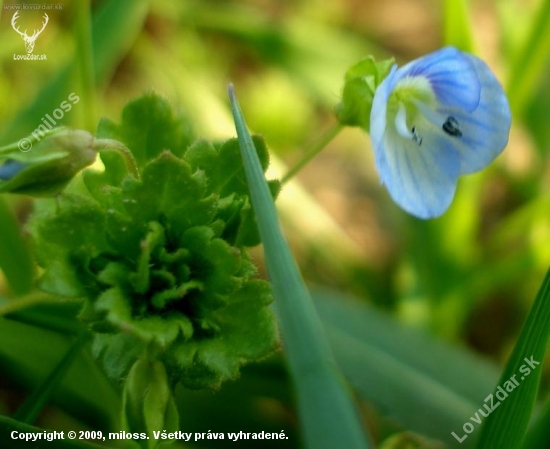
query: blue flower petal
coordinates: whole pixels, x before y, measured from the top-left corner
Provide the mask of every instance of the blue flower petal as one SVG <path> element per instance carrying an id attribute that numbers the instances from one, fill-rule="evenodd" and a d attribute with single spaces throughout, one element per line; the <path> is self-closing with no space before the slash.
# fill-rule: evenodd
<path id="1" fill-rule="evenodd" d="M 474 111 L 480 102 L 481 86 L 474 65 L 468 56 L 453 47 L 446 47 L 431 54 L 410 62 L 398 70 L 399 78 L 420 76 L 428 79 L 439 103 L 444 106 L 463 109 L 469 112 Z"/>
<path id="2" fill-rule="evenodd" d="M 507 143 L 511 120 L 510 109 L 502 88 L 486 64 L 477 58 L 449 47 L 412 62 L 401 68 L 393 67 L 388 75 L 377 88 L 372 104 L 370 130 L 377 169 L 393 200 L 408 212 L 421 218 L 431 218 L 441 215 L 449 206 L 453 198 L 459 175 L 479 170 L 489 164 L 503 149 Z M 430 88 L 436 97 L 431 100 L 424 93 Z"/>
<path id="3" fill-rule="evenodd" d="M 475 172 L 484 168 L 501 153 L 507 144 L 511 122 L 511 114 L 508 102 L 504 92 L 500 84 L 486 64 L 477 57 L 467 55 L 474 66 L 481 85 L 481 97 L 478 107 L 471 113 L 454 109 L 442 108 L 438 111 L 446 115 L 454 117 L 460 125 L 462 136 L 456 139 L 450 138 L 454 147 L 459 154 L 460 160 L 460 173 L 465 174 Z"/>
<path id="4" fill-rule="evenodd" d="M 0 180 L 6 181 L 11 179 L 18 174 L 21 170 L 25 168 L 28 164 L 13 160 L 7 160 L 4 164 L 0 166 Z"/>
<path id="5" fill-rule="evenodd" d="M 394 124 L 387 122 L 387 101 L 396 82 L 395 67 L 376 91 L 371 114 L 371 127 L 370 131 L 377 169 L 393 200 L 409 213 L 421 218 L 431 218 L 441 215 L 449 206 L 453 198 L 459 173 L 459 157 L 455 149 L 448 143 L 448 139 L 432 124 L 423 118 L 419 123 L 424 131 L 421 143 L 399 135 Z"/>

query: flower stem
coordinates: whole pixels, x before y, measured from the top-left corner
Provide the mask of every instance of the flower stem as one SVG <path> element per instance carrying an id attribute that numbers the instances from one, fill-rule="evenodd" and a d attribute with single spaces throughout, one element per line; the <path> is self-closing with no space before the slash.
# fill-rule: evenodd
<path id="1" fill-rule="evenodd" d="M 55 303 L 61 302 L 56 297 L 44 292 L 33 292 L 29 294 L 12 300 L 0 305 L 0 317 L 15 313 L 40 304 Z"/>
<path id="2" fill-rule="evenodd" d="M 111 139 L 99 139 L 94 141 L 93 147 L 96 151 L 100 152 L 105 151 L 112 151 L 116 152 L 123 157 L 128 168 L 132 174 L 135 178 L 139 179 L 139 173 L 138 169 L 137 164 L 131 152 L 125 145 L 118 141 Z"/>
<path id="3" fill-rule="evenodd" d="M 300 171 L 304 166 L 327 146 L 341 131 L 344 127 L 341 123 L 336 123 L 327 131 L 305 152 L 301 160 L 284 175 L 281 180 L 281 183 L 284 184 Z"/>

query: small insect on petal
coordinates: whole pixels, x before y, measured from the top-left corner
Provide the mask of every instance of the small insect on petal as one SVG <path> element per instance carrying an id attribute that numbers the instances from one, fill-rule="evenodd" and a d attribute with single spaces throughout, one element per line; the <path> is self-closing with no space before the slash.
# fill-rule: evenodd
<path id="1" fill-rule="evenodd" d="M 460 137 L 462 136 L 462 133 L 460 129 L 458 121 L 453 117 L 449 116 L 446 120 L 442 126 L 442 128 L 445 132 L 451 136 Z"/>

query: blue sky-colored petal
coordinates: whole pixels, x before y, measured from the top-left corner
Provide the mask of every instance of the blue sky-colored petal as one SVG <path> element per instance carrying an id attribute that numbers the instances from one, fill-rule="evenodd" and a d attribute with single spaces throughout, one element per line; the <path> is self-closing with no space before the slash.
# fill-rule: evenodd
<path id="1" fill-rule="evenodd" d="M 459 160 L 457 152 L 448 143 L 448 139 L 431 123 L 423 118 L 418 124 L 423 130 L 421 145 L 409 138 L 400 136 L 393 121 L 388 122 L 387 102 L 396 81 L 394 68 L 376 91 L 371 114 L 371 136 L 377 169 L 393 200 L 409 213 L 421 218 L 431 218 L 441 215 L 449 206 L 454 195 L 459 171 Z"/>
<path id="2" fill-rule="evenodd" d="M 401 68 L 393 67 L 386 79 L 378 87 L 374 96 L 371 114 L 370 130 L 377 169 L 393 200 L 409 213 L 421 218 L 432 218 L 441 215 L 449 206 L 453 198 L 459 175 L 480 170 L 490 163 L 504 148 L 507 143 L 511 120 L 509 105 L 501 86 L 485 63 L 475 57 L 459 51 L 450 46 L 430 55 L 415 60 Z"/>
<path id="3" fill-rule="evenodd" d="M 439 103 L 447 107 L 463 109 L 470 112 L 476 109 L 480 101 L 481 86 L 477 76 L 475 67 L 470 58 L 465 54 L 452 47 L 447 47 L 418 59 L 410 62 L 398 70 L 399 78 L 419 76 L 427 78 L 430 83 Z"/>
<path id="4" fill-rule="evenodd" d="M 476 109 L 470 113 L 458 110 L 442 108 L 439 112 L 455 118 L 459 124 L 462 134 L 460 138 L 450 138 L 459 155 L 460 161 L 460 173 L 465 174 L 475 172 L 484 168 L 500 154 L 507 144 L 511 122 L 511 114 L 508 102 L 504 92 L 499 82 L 484 62 L 474 56 L 467 55 L 474 66 L 482 87 L 480 103 Z"/>
<path id="5" fill-rule="evenodd" d="M 421 146 L 392 132 L 386 132 L 384 138 L 382 146 L 374 151 L 384 151 L 384 157 L 380 159 L 382 163 L 378 168 L 383 182 L 386 186 L 393 200 L 408 212 L 420 218 L 431 218 L 439 216 L 447 209 L 452 201 L 456 187 L 458 175 L 458 156 L 454 150 L 445 145 L 444 141 L 436 133 L 424 134 Z"/>
<path id="6" fill-rule="evenodd" d="M 0 166 L 0 180 L 9 180 L 18 174 L 21 170 L 25 168 L 28 164 L 13 160 L 7 160 L 4 164 Z"/>

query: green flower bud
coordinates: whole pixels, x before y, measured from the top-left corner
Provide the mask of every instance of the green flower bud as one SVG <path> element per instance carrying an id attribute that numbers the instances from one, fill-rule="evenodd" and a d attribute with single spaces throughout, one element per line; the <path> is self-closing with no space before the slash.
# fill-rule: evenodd
<path id="1" fill-rule="evenodd" d="M 142 448 L 154 448 L 157 444 L 156 439 L 152 438 L 153 431 L 165 430 L 168 434 L 179 430 L 179 419 L 177 410 L 169 384 L 166 370 L 162 362 L 157 360 L 153 361 L 138 359 L 132 367 L 126 380 L 123 392 L 123 411 L 122 419 L 125 429 L 131 433 L 144 433 L 151 438 L 137 440 Z"/>
<path id="2" fill-rule="evenodd" d="M 336 107 L 336 115 L 338 120 L 342 125 L 349 126 L 358 126 L 369 132 L 370 122 L 370 116 L 374 94 L 375 91 L 378 86 L 388 74 L 394 62 L 393 58 L 376 63 L 372 57 L 368 57 L 349 68 L 345 76 L 345 81 L 342 93 L 342 100 Z"/>
<path id="3" fill-rule="evenodd" d="M 70 130 L 61 128 L 49 134 L 33 145 L 29 139 L 22 139 L 16 144 L 12 144 L 0 149 L 0 192 L 19 193 L 39 197 L 55 196 L 60 193 L 72 178 L 81 170 L 95 161 L 97 152 L 93 148 L 94 138 L 89 132 L 78 130 Z"/>

